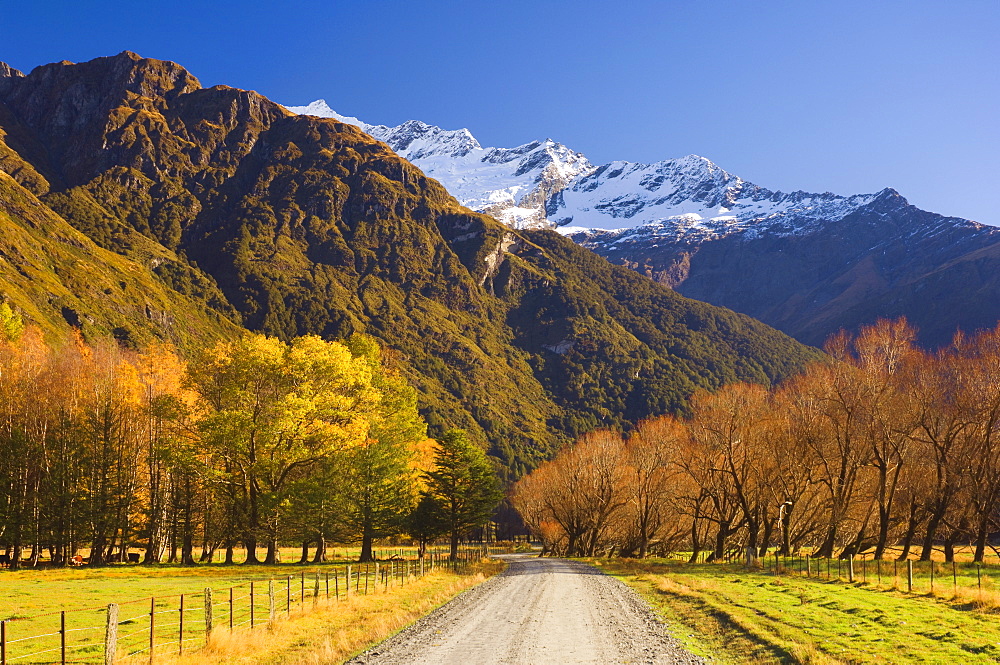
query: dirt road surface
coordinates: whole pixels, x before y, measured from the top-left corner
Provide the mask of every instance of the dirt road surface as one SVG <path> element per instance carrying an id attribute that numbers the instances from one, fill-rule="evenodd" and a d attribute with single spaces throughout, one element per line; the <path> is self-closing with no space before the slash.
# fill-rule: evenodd
<path id="1" fill-rule="evenodd" d="M 380 645 L 349 662 L 356 665 L 393 665 L 596 664 L 604 665 L 616 663 L 647 664 L 704 663 L 702 659 L 685 651 L 677 641 L 670 637 L 644 601 L 623 583 L 586 564 L 559 559 L 541 558 L 531 555 L 507 555 L 508 568 L 504 573 L 463 594 Z"/>

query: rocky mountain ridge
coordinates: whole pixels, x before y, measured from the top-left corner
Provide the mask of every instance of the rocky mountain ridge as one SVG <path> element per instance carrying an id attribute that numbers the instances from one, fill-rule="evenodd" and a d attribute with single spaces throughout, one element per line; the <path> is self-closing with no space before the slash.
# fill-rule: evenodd
<path id="1" fill-rule="evenodd" d="M 596 168 L 583 155 L 549 139 L 536 141 L 512 148 L 484 148 L 467 129 L 447 130 L 415 120 L 394 127 L 368 124 L 356 118 L 338 114 L 322 99 L 305 106 L 285 107 L 295 113 L 339 120 L 358 127 L 370 135 L 388 144 L 403 157 L 416 165 L 425 173 L 441 182 L 463 205 L 492 216 L 513 228 L 550 228 L 554 225 L 546 218 L 546 207 L 550 198 L 580 176 L 593 172 Z"/>
<path id="2" fill-rule="evenodd" d="M 648 164 L 618 161 L 595 167 L 584 156 L 560 146 L 583 166 L 569 177 L 542 186 L 538 172 L 525 171 L 523 189 L 535 192 L 523 202 L 509 198 L 506 209 L 490 210 L 491 196 L 500 196 L 502 180 L 464 156 L 453 158 L 438 140 L 449 132 L 413 120 L 399 127 L 418 128 L 423 140 L 410 157 L 470 207 L 491 213 L 509 224 L 555 227 L 581 245 L 691 297 L 746 313 L 816 346 L 840 328 L 855 329 L 880 317 L 907 316 L 920 330 L 921 342 L 931 347 L 947 343 L 958 329 L 967 331 L 994 326 L 1000 317 L 1000 289 L 992 256 L 1000 251 L 1000 228 L 919 210 L 890 187 L 873 194 L 842 196 L 830 193 L 778 192 L 750 183 L 695 155 Z M 323 102 L 307 107 L 291 107 L 296 113 L 333 113 Z M 351 119 L 365 130 L 392 137 L 400 128 L 374 127 Z M 538 144 L 531 143 L 511 151 L 531 153 Z M 460 132 L 468 144 L 479 144 L 466 129 Z M 532 210 L 511 221 L 512 210 Z"/>

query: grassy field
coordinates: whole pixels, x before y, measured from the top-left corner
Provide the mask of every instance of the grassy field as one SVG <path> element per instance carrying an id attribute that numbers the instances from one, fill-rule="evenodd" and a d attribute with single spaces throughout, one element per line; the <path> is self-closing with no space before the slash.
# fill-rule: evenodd
<path id="1" fill-rule="evenodd" d="M 61 614 L 64 610 L 68 660 L 94 662 L 102 657 L 108 603 L 119 604 L 119 653 L 149 653 L 151 597 L 155 597 L 155 642 L 156 654 L 174 654 L 179 651 L 181 606 L 183 593 L 184 648 L 189 652 L 205 647 L 205 588 L 212 588 L 213 620 L 215 628 L 212 647 L 218 655 L 237 644 L 241 649 L 257 642 L 270 645 L 274 640 L 242 637 L 226 646 L 230 621 L 240 635 L 252 623 L 257 626 L 266 625 L 270 610 L 269 585 L 274 584 L 275 615 L 281 620 L 288 614 L 294 621 L 278 621 L 263 633 L 295 634 L 307 646 L 314 642 L 304 638 L 311 630 L 313 612 L 327 606 L 327 588 L 333 605 L 323 611 L 325 624 L 332 626 L 349 601 L 352 612 L 373 612 L 380 620 L 363 623 L 357 639 L 369 634 L 368 628 L 412 620 L 410 609 L 438 603 L 474 582 L 481 569 L 458 575 L 443 569 L 419 578 L 414 575 L 420 568 L 410 561 L 408 578 L 400 562 L 381 564 L 377 574 L 374 566 L 352 565 L 353 593 L 348 601 L 345 586 L 348 560 L 342 558 L 323 565 L 236 566 L 202 565 L 188 568 L 173 565 L 43 569 L 0 572 L 0 619 L 5 620 L 8 663 L 59 661 Z M 356 556 L 357 552 L 340 549 L 338 557 Z M 242 660 L 238 662 L 278 662 L 270 660 Z M 412 557 L 416 553 L 406 549 L 402 554 Z M 254 584 L 251 616 L 251 580 Z"/>
<path id="2" fill-rule="evenodd" d="M 594 564 L 619 577 L 646 598 L 666 621 L 674 634 L 696 652 L 722 663 L 996 663 L 1000 658 L 1000 617 L 997 613 L 998 596 L 988 575 L 982 591 L 968 584 L 977 578 L 968 563 L 955 591 L 949 563 L 945 577 L 939 569 L 934 594 L 929 593 L 929 564 L 922 564 L 928 575 L 916 579 L 913 593 L 906 593 L 905 571 L 899 579 L 883 573 L 881 584 L 867 562 L 868 582 L 863 583 L 859 564 L 855 564 L 855 583 L 837 579 L 835 561 L 831 567 L 832 579 L 827 579 L 825 562 L 813 562 L 812 577 L 805 577 L 804 562 L 780 561 L 777 574 L 772 570 L 747 570 L 738 564 L 691 564 L 661 560 L 592 560 Z M 822 577 L 816 577 L 816 563 L 822 563 Z M 997 566 L 991 566 L 988 573 L 997 573 Z"/>
<path id="3" fill-rule="evenodd" d="M 476 564 L 462 574 L 445 569 L 439 569 L 402 586 L 374 591 L 368 595 L 356 594 L 346 599 L 321 603 L 292 614 L 290 620 L 276 622 L 273 626 L 256 630 L 216 631 L 207 648 L 182 656 L 159 654 L 155 662 L 182 665 L 238 664 L 243 665 L 313 665 L 341 663 L 383 640 L 449 600 L 462 591 L 478 584 L 502 569 L 502 564 L 495 560 Z M 119 661 L 126 665 L 137 665 L 149 662 L 145 655 Z"/>

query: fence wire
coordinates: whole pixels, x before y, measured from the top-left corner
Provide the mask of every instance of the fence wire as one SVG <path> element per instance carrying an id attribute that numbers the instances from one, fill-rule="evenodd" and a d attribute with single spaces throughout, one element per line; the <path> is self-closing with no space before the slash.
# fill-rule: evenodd
<path id="1" fill-rule="evenodd" d="M 212 602 L 206 604 L 206 591 L 164 596 L 149 597 L 112 604 L 122 608 L 143 603 L 150 607 L 147 611 L 116 620 L 111 631 L 108 624 L 69 627 L 64 623 L 69 614 L 110 611 L 112 605 L 51 612 L 0 621 L 0 664 L 49 662 L 104 663 L 109 636 L 114 633 L 113 646 L 120 655 L 131 656 L 170 647 L 175 651 L 192 642 L 207 643 L 209 622 L 214 630 L 264 626 L 272 622 L 271 607 L 275 617 L 290 617 L 293 612 L 305 610 L 308 599 L 313 607 L 322 599 L 338 602 L 352 596 L 378 592 L 382 580 L 385 588 L 401 585 L 444 564 L 432 554 L 428 565 L 421 567 L 416 560 L 403 558 L 403 550 L 388 557 L 383 550 L 384 562 L 377 566 L 337 565 L 328 569 L 279 578 L 253 580 L 211 591 Z M 61 617 L 58 631 L 15 637 L 10 634 L 11 625 L 33 622 L 55 616 Z M 105 631 L 105 640 L 70 643 L 70 634 Z M 67 654 L 86 649 L 95 650 L 94 659 L 70 660 Z M 60 644 L 49 649 L 38 643 L 56 637 L 60 638 Z M 461 552 L 465 556 L 472 554 L 488 556 L 486 549 L 474 548 Z M 35 648 L 27 653 L 12 653 L 13 644 Z M 29 660 L 57 652 L 59 656 L 43 660 Z M 175 615 L 175 620 L 158 620 L 158 615 Z M 191 613 L 202 614 L 202 619 L 191 618 Z M 168 606 L 177 599 L 177 606 Z"/>

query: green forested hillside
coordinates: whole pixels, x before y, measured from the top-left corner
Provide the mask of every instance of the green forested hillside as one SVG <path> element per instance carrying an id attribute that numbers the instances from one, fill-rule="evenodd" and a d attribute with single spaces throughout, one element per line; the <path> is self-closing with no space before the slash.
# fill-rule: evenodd
<path id="1" fill-rule="evenodd" d="M 460 207 L 438 183 L 356 128 L 328 119 L 294 115 L 256 93 L 220 86 L 204 89 L 181 66 L 126 53 L 81 64 L 59 63 L 36 68 L 27 78 L 0 66 L 0 168 L 14 177 L 2 194 L 5 206 L 28 190 L 38 197 L 34 205 L 52 220 L 64 220 L 105 250 L 105 263 L 87 260 L 63 269 L 68 291 L 88 303 L 84 334 L 117 329 L 121 309 L 138 303 L 113 290 L 106 299 L 80 288 L 82 270 L 108 274 L 111 262 L 130 263 L 144 279 L 143 296 L 164 294 L 152 310 L 185 325 L 129 324 L 126 341 L 140 343 L 153 334 L 179 340 L 227 335 L 230 321 L 285 338 L 310 332 L 339 340 L 355 332 L 368 332 L 394 351 L 421 395 L 421 410 L 434 432 L 461 426 L 489 445 L 513 476 L 534 465 L 567 438 L 596 425 L 626 425 L 643 417 L 681 408 L 695 387 L 714 387 L 733 379 L 768 381 L 787 376 L 818 353 L 751 319 L 686 299 L 635 274 L 613 266 L 553 233 L 511 231 L 491 218 Z M 31 319 L 57 321 L 57 303 L 41 292 L 17 295 L 15 277 L 3 274 L 0 287 Z"/>
<path id="2" fill-rule="evenodd" d="M 169 340 L 183 347 L 199 345 L 220 337 L 236 334 L 240 328 L 231 308 L 222 307 L 222 312 L 206 307 L 206 296 L 212 298 L 214 286 L 207 277 L 194 275 L 203 284 L 193 289 L 173 288 L 159 276 L 178 269 L 179 260 L 172 252 L 150 241 L 142 242 L 145 261 L 138 262 L 99 247 L 87 236 L 71 226 L 4 172 L 0 170 L 0 295 L 28 319 L 48 332 L 67 331 L 71 325 L 80 328 L 90 335 L 113 336 L 129 346 L 144 346 L 157 339 Z"/>

